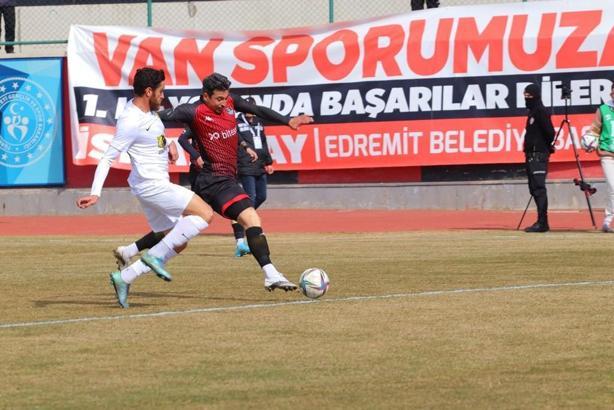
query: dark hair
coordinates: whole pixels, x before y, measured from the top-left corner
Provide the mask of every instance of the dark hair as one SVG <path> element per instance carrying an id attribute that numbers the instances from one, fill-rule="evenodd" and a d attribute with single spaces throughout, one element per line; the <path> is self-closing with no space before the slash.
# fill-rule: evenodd
<path id="1" fill-rule="evenodd" d="M 225 76 L 221 74 L 217 73 L 213 73 L 207 77 L 203 81 L 203 87 L 202 91 L 208 94 L 208 95 L 212 95 L 215 90 L 225 91 L 229 90 L 231 83 L 229 79 Z"/>
<path id="2" fill-rule="evenodd" d="M 148 87 L 155 89 L 159 86 L 161 82 L 165 80 L 165 76 L 164 71 L 160 69 L 160 70 L 149 67 L 144 67 L 137 70 L 133 80 L 133 85 L 134 93 L 138 96 L 142 96 L 145 92 Z"/>

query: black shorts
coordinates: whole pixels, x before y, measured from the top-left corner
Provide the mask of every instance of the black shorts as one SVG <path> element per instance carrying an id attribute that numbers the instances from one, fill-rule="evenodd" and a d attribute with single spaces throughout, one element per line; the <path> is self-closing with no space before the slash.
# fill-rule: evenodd
<path id="1" fill-rule="evenodd" d="M 195 166 L 191 164 L 189 170 L 189 174 L 188 174 L 191 190 L 195 192 L 195 182 L 197 177 L 199 173 L 199 171 Z"/>
<path id="2" fill-rule="evenodd" d="M 249 207 L 254 206 L 248 196 L 235 178 L 227 176 L 212 175 L 201 171 L 197 176 L 192 186 L 193 191 L 212 207 L 214 211 L 226 218 L 235 219 L 241 211 Z M 241 201 L 242 205 L 233 207 L 233 215 L 227 214 L 228 208 Z"/>

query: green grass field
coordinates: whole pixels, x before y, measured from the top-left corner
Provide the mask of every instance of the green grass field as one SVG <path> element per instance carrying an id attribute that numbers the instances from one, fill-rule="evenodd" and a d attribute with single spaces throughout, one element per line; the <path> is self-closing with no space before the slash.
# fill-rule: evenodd
<path id="1" fill-rule="evenodd" d="M 133 237 L 36 237 L 0 238 L 1 259 L 0 342 L 2 349 L 0 408 L 91 409 L 96 408 L 197 409 L 330 408 L 552 408 L 614 408 L 614 236 L 593 232 L 560 232 L 532 235 L 507 231 L 450 231 L 367 234 L 269 234 L 273 261 L 294 281 L 306 267 L 323 267 L 331 277 L 331 290 L 321 301 L 310 303 L 298 293 L 264 292 L 262 275 L 252 257 L 234 258 L 231 236 L 202 236 L 192 242 L 184 254 L 169 264 L 175 280 L 168 284 L 151 275 L 142 276 L 131 288 L 130 309 L 122 310 L 117 305 L 107 276 L 114 266 L 111 249 Z"/>

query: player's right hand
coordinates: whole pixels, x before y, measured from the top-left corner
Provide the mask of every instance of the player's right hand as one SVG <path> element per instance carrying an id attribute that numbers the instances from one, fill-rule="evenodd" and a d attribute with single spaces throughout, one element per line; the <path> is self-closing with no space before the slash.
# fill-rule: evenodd
<path id="1" fill-rule="evenodd" d="M 87 196 L 79 197 L 76 203 L 79 208 L 84 209 L 89 207 L 93 205 L 98 201 L 99 197 L 95 195 L 89 195 Z"/>
<path id="2" fill-rule="evenodd" d="M 314 122 L 313 117 L 306 115 L 300 115 L 290 119 L 290 121 L 288 125 L 294 130 L 298 130 L 300 126 L 304 124 L 308 124 Z"/>

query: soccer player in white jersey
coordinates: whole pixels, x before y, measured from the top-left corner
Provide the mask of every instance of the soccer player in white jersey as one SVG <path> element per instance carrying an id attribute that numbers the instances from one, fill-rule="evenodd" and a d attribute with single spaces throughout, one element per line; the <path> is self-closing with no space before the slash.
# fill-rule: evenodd
<path id="1" fill-rule="evenodd" d="M 79 198 L 76 205 L 80 208 L 87 208 L 97 203 L 112 162 L 123 152 L 127 152 L 130 158 L 132 167 L 128 180 L 132 192 L 140 202 L 151 229 L 155 232 L 167 232 L 163 239 L 134 263 L 120 271 L 113 272 L 110 276 L 120 307 L 128 308 L 128 295 L 130 284 L 138 277 L 151 269 L 160 277 L 167 281 L 173 280 L 170 273 L 166 271 L 164 266 L 167 261 L 185 248 L 188 241 L 207 228 L 213 215 L 212 208 L 190 190 L 170 182 L 168 173 L 169 153 L 173 154 L 173 145 L 167 143 L 164 133 L 164 126 L 156 113 L 160 107 L 164 96 L 164 84 L 165 76 L 163 71 L 147 67 L 137 70 L 133 81 L 134 97 L 126 106 L 116 125 L 116 133 L 109 146 L 97 166 L 90 194 Z"/>

